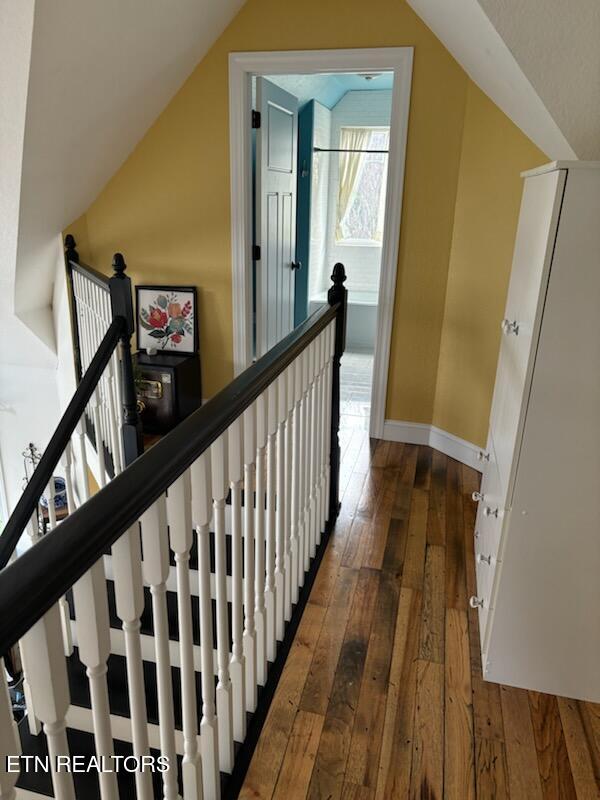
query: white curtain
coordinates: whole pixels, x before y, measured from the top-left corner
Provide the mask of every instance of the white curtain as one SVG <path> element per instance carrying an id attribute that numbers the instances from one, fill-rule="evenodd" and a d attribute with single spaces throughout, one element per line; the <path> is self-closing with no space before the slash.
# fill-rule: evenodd
<path id="1" fill-rule="evenodd" d="M 336 239 L 343 239 L 342 222 L 348 209 L 350 201 L 353 196 L 353 190 L 358 177 L 361 160 L 364 156 L 359 152 L 341 152 L 339 160 L 339 183 L 336 228 Z M 341 128 L 340 147 L 341 151 L 353 150 L 364 151 L 367 147 L 371 131 L 365 128 Z"/>

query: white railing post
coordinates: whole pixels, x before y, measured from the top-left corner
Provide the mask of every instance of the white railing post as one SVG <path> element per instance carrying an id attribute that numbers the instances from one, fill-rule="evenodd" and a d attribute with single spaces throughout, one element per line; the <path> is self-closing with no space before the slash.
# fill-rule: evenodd
<path id="1" fill-rule="evenodd" d="M 15 757 L 21 754 L 20 742 L 16 723 L 14 719 L 6 678 L 5 668 L 3 659 L 0 659 L 0 800 L 16 800 L 17 796 L 15 786 L 19 776 L 19 772 L 15 762 L 9 766 L 9 757 Z"/>
<path id="2" fill-rule="evenodd" d="M 232 576 L 232 654 L 230 664 L 232 688 L 233 720 L 233 735 L 235 740 L 243 742 L 246 732 L 245 662 L 243 650 L 243 594 L 242 511 L 241 502 L 243 465 L 243 419 L 241 415 L 230 426 L 228 432 L 228 466 L 231 501 Z"/>
<path id="3" fill-rule="evenodd" d="M 292 455 L 291 500 L 291 561 L 292 583 L 292 602 L 297 603 L 301 583 L 300 572 L 303 567 L 303 560 L 300 556 L 301 496 L 303 476 L 304 472 L 301 458 L 302 432 L 302 359 L 299 355 L 292 365 L 294 376 L 294 395 Z"/>
<path id="4" fill-rule="evenodd" d="M 225 505 L 228 485 L 227 452 L 227 433 L 223 433 L 211 446 L 211 466 L 215 552 L 215 580 L 216 588 L 218 680 L 216 691 L 217 716 L 218 720 L 220 768 L 223 772 L 230 773 L 233 768 L 234 753 L 233 740 L 232 691 L 229 667 L 229 630 L 227 600 L 226 547 Z"/>
<path id="5" fill-rule="evenodd" d="M 301 570 L 301 585 L 304 585 L 304 577 L 310 566 L 310 516 L 309 505 L 310 483 L 310 451 L 311 431 L 309 423 L 310 418 L 309 369 L 309 347 L 301 353 L 302 365 L 302 378 L 303 388 L 302 411 L 303 448 L 301 464 L 303 468 L 301 505 L 302 525 L 301 523 L 302 541 L 301 559 L 303 559 L 303 566 Z"/>
<path id="6" fill-rule="evenodd" d="M 69 609 L 64 595 L 58 602 L 60 614 L 64 651 L 65 656 L 68 657 L 73 654 L 73 648 Z M 57 523 L 55 501 L 55 493 L 54 476 L 51 477 L 46 490 L 48 518 L 48 526 L 49 530 L 55 530 Z"/>
<path id="7" fill-rule="evenodd" d="M 285 577 L 284 570 L 285 546 L 285 435 L 287 408 L 287 385 L 285 373 L 283 373 L 276 379 L 278 400 L 277 409 L 276 496 L 276 532 L 275 569 L 274 573 L 275 585 L 276 639 L 282 641 L 284 636 L 285 616 Z"/>
<path id="8" fill-rule="evenodd" d="M 171 548 L 175 554 L 177 586 L 178 629 L 181 670 L 181 683 L 184 754 L 182 765 L 183 795 L 186 800 L 199 800 L 203 797 L 202 778 L 202 769 L 198 738 L 198 722 L 193 643 L 192 597 L 190 587 L 190 573 L 189 564 L 193 538 L 192 505 L 190 472 L 187 471 L 168 488 L 167 503 L 167 515 Z"/>
<path id="9" fill-rule="evenodd" d="M 265 684 L 267 675 L 267 633 L 265 599 L 265 550 L 266 514 L 265 510 L 266 494 L 266 485 L 265 481 L 266 473 L 266 450 L 268 423 L 268 408 L 266 392 L 257 398 L 256 415 L 257 425 L 256 448 L 255 545 L 255 614 L 257 677 L 258 682 L 261 686 Z"/>
<path id="10" fill-rule="evenodd" d="M 30 685 L 35 710 L 38 717 L 43 724 L 43 730 L 46 735 L 55 800 L 75 800 L 73 777 L 58 757 L 69 757 L 65 718 L 70 703 L 67 673 L 62 641 L 59 606 L 55 605 L 27 632 L 21 641 L 22 648 L 26 655 Z"/>
<path id="11" fill-rule="evenodd" d="M 144 606 L 139 525 L 137 522 L 112 545 L 112 563 L 117 614 L 121 621 L 124 636 L 132 738 L 133 755 L 139 758 L 149 755 L 146 700 L 140 634 L 141 623 L 140 619 Z M 151 773 L 147 770 L 139 770 L 134 773 L 138 800 L 150 800 L 153 796 Z"/>
<path id="12" fill-rule="evenodd" d="M 308 492 L 310 531 L 310 558 L 315 557 L 316 547 L 316 530 L 317 526 L 316 513 L 316 473 L 318 420 L 316 373 L 317 355 L 315 339 L 308 346 L 309 356 L 309 377 L 310 385 L 309 404 L 311 423 L 311 427 L 309 443 L 310 451 L 309 461 L 310 465 L 310 472 Z"/>
<path id="13" fill-rule="evenodd" d="M 118 794 L 116 774 L 110 771 L 114 752 L 111 728 L 109 698 L 107 682 L 107 663 L 110 653 L 110 625 L 103 559 L 101 559 L 73 585 L 73 597 L 75 610 L 77 641 L 80 661 L 85 666 L 89 683 L 96 753 L 100 761 L 104 760 L 108 765 L 108 770 L 99 772 L 100 791 L 102 800 L 117 800 Z"/>
<path id="14" fill-rule="evenodd" d="M 275 601 L 275 583 L 274 579 L 275 563 L 276 519 L 276 443 L 277 421 L 277 381 L 273 381 L 267 390 L 268 426 L 267 451 L 267 482 L 266 505 L 266 566 L 265 589 L 266 638 L 267 646 L 267 659 L 272 662 L 275 660 L 276 650 Z"/>
<path id="15" fill-rule="evenodd" d="M 209 453 L 203 453 L 191 466 L 192 493 L 192 516 L 198 539 L 198 567 L 201 647 L 202 713 L 200 729 L 201 734 L 202 768 L 204 794 L 206 798 L 220 798 L 220 792 L 218 720 L 215 713 L 215 699 L 211 581 L 209 532 L 209 526 L 212 515 L 212 501 L 210 457 Z"/>
<path id="16" fill-rule="evenodd" d="M 143 514 L 140 521 L 142 537 L 143 559 L 142 565 L 144 579 L 150 587 L 152 602 L 158 700 L 160 746 L 162 755 L 168 759 L 169 768 L 162 773 L 164 800 L 177 800 L 178 794 L 174 710 L 170 656 L 166 585 L 170 570 L 166 504 L 164 494 Z"/>
<path id="17" fill-rule="evenodd" d="M 293 363 L 287 367 L 285 374 L 286 392 L 285 425 L 284 468 L 285 475 L 284 480 L 285 489 L 284 494 L 284 567 L 285 586 L 284 595 L 284 617 L 286 622 L 291 619 L 292 609 L 292 581 L 291 558 L 291 497 L 292 463 L 293 456 L 292 441 L 293 434 L 292 427 L 292 419 L 294 404 L 294 367 Z"/>
<path id="18" fill-rule="evenodd" d="M 243 648 L 245 671 L 246 710 L 252 713 L 255 709 L 257 702 L 257 674 L 256 635 L 254 617 L 255 574 L 254 539 L 255 491 L 256 425 L 256 409 L 254 403 L 244 413 L 243 427 L 244 431 L 244 557 L 244 617 Z"/>

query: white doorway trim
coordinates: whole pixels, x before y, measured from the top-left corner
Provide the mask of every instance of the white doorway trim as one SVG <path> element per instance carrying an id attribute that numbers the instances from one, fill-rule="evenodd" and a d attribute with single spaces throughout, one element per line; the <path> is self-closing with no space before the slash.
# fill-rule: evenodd
<path id="1" fill-rule="evenodd" d="M 392 102 L 388 177 L 379 292 L 371 406 L 370 436 L 383 438 L 398 255 L 412 71 L 413 47 L 340 50 L 230 53 L 229 58 L 230 155 L 234 371 L 237 375 L 252 362 L 252 192 L 251 171 L 252 143 L 250 117 L 251 101 L 251 78 L 258 75 L 394 71 Z"/>

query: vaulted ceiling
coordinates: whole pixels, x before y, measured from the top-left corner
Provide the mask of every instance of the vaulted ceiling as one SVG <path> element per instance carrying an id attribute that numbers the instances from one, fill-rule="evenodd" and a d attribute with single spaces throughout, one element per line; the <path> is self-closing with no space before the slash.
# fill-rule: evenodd
<path id="1" fill-rule="evenodd" d="M 406 0 L 438 37 L 485 93 L 552 159 L 600 160 L 600 3 L 596 0 L 579 0 L 575 3 L 561 0 Z"/>

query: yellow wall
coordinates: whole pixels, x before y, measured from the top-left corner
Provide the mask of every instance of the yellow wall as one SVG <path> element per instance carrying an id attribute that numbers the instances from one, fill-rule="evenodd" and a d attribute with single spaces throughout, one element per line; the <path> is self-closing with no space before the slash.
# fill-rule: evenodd
<path id="1" fill-rule="evenodd" d="M 433 422 L 439 427 L 480 446 L 485 445 L 501 333 L 500 328 L 506 297 L 522 189 L 521 171 L 546 162 L 547 158 L 473 83 L 469 81 L 444 318 L 441 341 Z"/>
<path id="2" fill-rule="evenodd" d="M 228 55 L 230 51 L 414 45 L 415 50 L 406 175 L 403 229 L 396 299 L 388 414 L 396 418 L 430 421 L 433 408 L 437 360 L 447 274 L 467 80 L 464 72 L 407 5 L 399 0 L 348 1 L 343 4 L 313 0 L 294 3 L 277 0 L 249 0 L 87 212 L 86 218 L 93 267 L 109 271 L 113 250 L 124 252 L 133 282 L 193 283 L 199 286 L 200 333 L 205 396 L 213 394 L 232 377 L 232 351 L 228 99 Z"/>
<path id="3" fill-rule="evenodd" d="M 472 96 L 469 78 L 431 32 L 402 0 L 348 0 L 343 4 L 313 0 L 294 3 L 277 0 L 249 0 L 194 72 L 76 226 L 86 234 L 92 266 L 108 272 L 114 250 L 123 251 L 134 283 L 196 284 L 199 289 L 200 336 L 205 397 L 213 394 L 232 377 L 232 329 L 228 131 L 228 56 L 231 51 L 347 48 L 409 45 L 415 47 L 400 247 L 386 413 L 386 418 L 431 423 L 438 387 L 435 420 L 445 419 L 441 403 L 455 401 L 454 384 L 446 377 L 438 380 L 438 362 L 443 324 L 445 353 L 453 353 L 448 330 L 454 307 L 451 302 L 445 310 L 459 168 L 467 163 L 463 134 L 467 95 Z M 511 178 L 498 184 L 498 192 L 509 188 L 511 199 L 521 162 L 501 167 Z M 485 416 L 492 379 L 489 368 L 485 372 L 489 385 L 479 389 L 477 417 Z M 448 418 L 451 432 L 461 435 L 466 429 L 458 412 Z M 506 236 L 505 251 L 512 247 L 514 219 L 498 233 Z M 502 265 L 501 285 L 507 277 L 510 260 Z M 480 264 L 465 261 L 465 270 L 480 270 Z M 512 128 L 513 139 L 521 138 L 527 150 L 525 137 Z M 466 179 L 462 178 L 462 193 L 469 191 Z M 485 334 L 495 342 L 495 330 Z"/>

